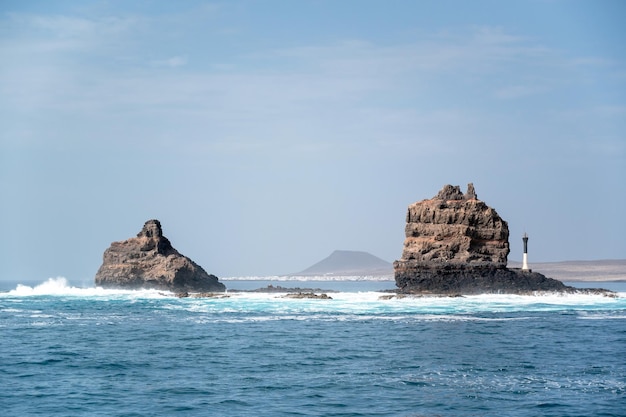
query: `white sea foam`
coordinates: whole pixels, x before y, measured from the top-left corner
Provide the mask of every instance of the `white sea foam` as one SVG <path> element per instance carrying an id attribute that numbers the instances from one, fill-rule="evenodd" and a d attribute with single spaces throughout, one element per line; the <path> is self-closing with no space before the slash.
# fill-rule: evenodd
<path id="1" fill-rule="evenodd" d="M 164 297 L 158 291 L 152 290 L 138 290 L 140 291 L 126 290 L 106 289 L 99 287 L 93 287 L 83 288 L 71 286 L 65 277 L 57 277 L 51 278 L 40 284 L 32 287 L 27 285 L 18 284 L 15 289 L 2 294 L 10 297 L 35 296 L 46 296 L 44 295 L 57 296 L 98 297 L 107 296 L 113 296 L 126 295 L 146 297 Z"/>
<path id="2" fill-rule="evenodd" d="M 496 321 L 513 319 L 508 317 L 479 317 L 485 313 L 499 313 L 553 311 L 609 311 L 613 315 L 626 309 L 626 298 L 613 298 L 600 295 L 583 295 L 579 294 L 523 296 L 511 295 L 486 295 L 459 297 L 409 297 L 388 299 L 389 293 L 379 292 L 338 292 L 328 293 L 333 299 L 300 299 L 284 298 L 285 293 L 242 293 L 233 293 L 227 298 L 198 298 L 174 299 L 162 307 L 166 309 L 182 310 L 199 315 L 195 319 L 204 320 L 202 315 L 220 313 L 228 314 L 233 313 L 251 314 L 251 317 L 222 317 L 226 320 L 278 320 L 307 318 L 313 320 L 385 320 L 462 321 L 491 320 Z"/>
<path id="3" fill-rule="evenodd" d="M 10 297 L 17 302 L 23 297 L 41 296 L 110 299 L 161 299 L 168 301 L 159 304 L 159 309 L 184 310 L 197 314 L 212 313 L 263 312 L 273 315 L 306 314 L 377 315 L 382 316 L 386 315 L 403 316 L 404 314 L 423 315 L 422 319 L 428 319 L 428 315 L 433 315 L 433 319 L 440 319 L 439 315 L 460 316 L 486 312 L 495 313 L 503 312 L 571 310 L 578 311 L 609 310 L 626 310 L 626 293 L 621 293 L 617 298 L 604 296 L 600 294 L 573 294 L 545 293 L 534 295 L 514 295 L 494 294 L 459 297 L 403 297 L 395 296 L 391 293 L 375 291 L 351 292 L 327 292 L 331 299 L 301 299 L 285 298 L 286 292 L 228 292 L 226 298 L 186 298 L 180 299 L 156 290 L 116 290 L 97 287 L 82 288 L 71 286 L 64 277 L 56 277 L 34 286 L 20 284 L 13 290 L 0 294 L 2 298 Z M 621 317 L 621 312 L 612 316 Z"/>
<path id="4" fill-rule="evenodd" d="M 626 320 L 626 311 L 622 310 L 623 311 L 610 311 L 592 312 L 582 311 L 578 314 L 580 319 L 593 320 L 604 320 L 609 319 Z"/>

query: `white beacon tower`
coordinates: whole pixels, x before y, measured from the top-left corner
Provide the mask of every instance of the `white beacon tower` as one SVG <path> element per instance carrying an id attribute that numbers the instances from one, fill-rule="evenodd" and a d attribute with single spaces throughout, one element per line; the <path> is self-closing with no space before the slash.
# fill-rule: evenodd
<path id="1" fill-rule="evenodd" d="M 525 232 L 522 238 L 524 246 L 523 256 L 522 265 L 522 271 L 529 271 L 528 262 L 527 243 L 528 245 L 528 236 Z"/>

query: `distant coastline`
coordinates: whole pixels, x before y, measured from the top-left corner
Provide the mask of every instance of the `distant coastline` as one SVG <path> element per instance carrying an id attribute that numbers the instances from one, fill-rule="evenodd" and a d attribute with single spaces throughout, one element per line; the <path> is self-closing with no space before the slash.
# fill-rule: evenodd
<path id="1" fill-rule="evenodd" d="M 552 278 L 562 281 L 574 282 L 585 281 L 591 282 L 606 281 L 626 281 L 626 259 L 620 259 L 616 260 L 591 260 L 548 262 L 538 262 L 530 264 L 530 268 Z M 512 268 L 521 267 L 521 262 L 513 261 L 509 261 L 508 266 Z"/>
<path id="2" fill-rule="evenodd" d="M 539 272 L 551 278 L 566 282 L 599 282 L 626 281 L 626 258 L 616 260 L 595 260 L 544 262 L 530 263 L 531 270 Z M 298 274 L 291 274 L 267 276 L 242 276 L 222 277 L 221 279 L 227 281 L 252 281 L 261 280 L 286 281 L 394 281 L 393 270 L 383 274 L 378 270 L 370 271 L 363 269 L 360 274 L 346 274 L 340 271 L 314 275 Z M 509 261 L 507 265 L 510 268 L 521 268 L 521 262 L 515 261 Z"/>
<path id="3" fill-rule="evenodd" d="M 220 280 L 225 281 L 265 281 L 269 280 L 274 281 L 354 281 L 372 282 L 381 281 L 394 281 L 394 277 L 393 274 L 379 275 L 341 275 L 328 274 L 324 275 L 284 275 L 262 276 L 247 276 L 221 277 Z"/>
<path id="4" fill-rule="evenodd" d="M 626 283 L 626 258 L 617 260 L 569 261 L 531 263 L 530 267 L 534 270 L 551 277 L 567 283 L 602 282 Z M 346 275 L 329 273 L 317 275 L 298 275 L 240 276 L 221 277 L 220 280 L 227 282 L 261 281 L 274 282 L 315 282 L 351 282 L 357 286 L 359 282 L 364 284 L 380 282 L 386 284 L 394 282 L 393 271 L 383 275 L 368 274 L 365 270 L 361 275 Z M 39 279 L 0 279 L 0 293 L 15 289 L 18 284 L 34 287 L 44 282 L 46 278 Z M 69 279 L 73 285 L 83 288 L 93 285 L 89 279 Z M 520 267 L 522 262 L 508 261 L 508 267 L 513 268 Z"/>
<path id="5" fill-rule="evenodd" d="M 279 276 L 250 276 L 248 277 L 232 277 L 219 279 L 226 284 L 228 291 L 255 290 L 271 285 L 291 288 L 295 287 L 318 288 L 328 291 L 350 292 L 391 291 L 396 289 L 395 281 L 392 276 L 385 280 L 380 277 L 329 277 L 303 277 Z M 600 279 L 595 281 L 591 280 L 580 280 L 576 281 L 564 280 L 565 284 L 580 288 L 593 288 L 602 287 L 617 292 L 626 293 L 626 280 L 604 280 Z M 0 279 L 0 293 L 6 293 L 14 290 L 20 285 L 33 288 L 48 284 L 54 278 L 37 280 L 14 280 Z M 90 280 L 68 280 L 66 286 L 81 289 L 95 288 Z M 54 289 L 50 291 L 55 293 Z"/>

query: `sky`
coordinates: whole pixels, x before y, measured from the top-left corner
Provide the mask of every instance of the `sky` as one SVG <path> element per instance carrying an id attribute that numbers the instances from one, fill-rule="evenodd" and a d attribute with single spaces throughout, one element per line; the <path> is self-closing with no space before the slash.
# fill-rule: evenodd
<path id="1" fill-rule="evenodd" d="M 135 236 L 147 220 L 157 218 L 174 247 L 218 277 L 281 275 L 301 271 L 338 249 L 366 251 L 390 262 L 401 257 L 407 205 L 434 196 L 446 184 L 465 186 L 473 181 L 479 198 L 492 207 L 510 224 L 511 260 L 521 260 L 523 232 L 529 235 L 529 262 L 626 258 L 626 24 L 626 2 L 618 0 L 436 1 L 305 0 L 293 1 L 27 1 L 0 0 L 0 280 L 34 280 L 60 276 L 76 281 L 91 282 L 110 243 Z"/>

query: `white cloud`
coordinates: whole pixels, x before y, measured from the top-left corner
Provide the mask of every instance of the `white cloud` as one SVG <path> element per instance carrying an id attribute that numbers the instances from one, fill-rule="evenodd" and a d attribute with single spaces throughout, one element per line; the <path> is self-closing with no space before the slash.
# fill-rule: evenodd
<path id="1" fill-rule="evenodd" d="M 544 66 L 553 65 L 552 51 L 525 38 L 506 34 L 502 29 L 479 27 L 466 31 L 442 33 L 407 43 L 391 45 L 379 45 L 369 42 L 354 40 L 319 46 L 305 46 L 275 50 L 272 55 L 277 59 L 284 58 L 299 62 L 302 67 L 323 71 L 329 74 L 348 76 L 360 75 L 378 79 L 394 80 L 398 76 L 446 76 L 454 73 L 456 77 L 463 78 L 496 73 L 506 77 L 516 76 L 525 70 L 535 70 Z"/>
<path id="2" fill-rule="evenodd" d="M 165 67 L 176 68 L 185 66 L 188 62 L 187 57 L 179 56 L 176 56 L 161 60 L 156 60 L 152 62 L 153 65 L 159 67 Z"/>
<path id="3" fill-rule="evenodd" d="M 497 89 L 494 94 L 495 97 L 501 99 L 514 99 L 526 97 L 544 93 L 546 90 L 546 88 L 539 85 L 512 85 Z"/>
<path id="4" fill-rule="evenodd" d="M 119 36 L 127 33 L 137 26 L 141 20 L 135 17 L 118 17 L 110 16 L 93 19 L 70 16 L 58 15 L 40 15 L 16 13 L 8 13 L 9 22 L 15 27 L 15 33 L 23 35 L 36 36 L 38 32 L 41 36 L 65 39 L 90 39 L 95 37 L 104 38 L 110 36 Z"/>
<path id="5" fill-rule="evenodd" d="M 32 30 L 38 30 L 50 35 L 63 38 L 72 37 L 81 37 L 93 33 L 97 25 L 95 21 L 87 19 L 59 15 L 55 16 L 33 15 L 14 13 L 9 13 L 8 16 L 12 22 L 20 26 L 21 31 Z"/>

